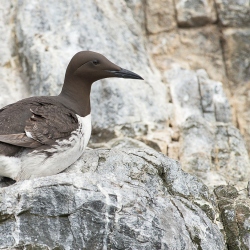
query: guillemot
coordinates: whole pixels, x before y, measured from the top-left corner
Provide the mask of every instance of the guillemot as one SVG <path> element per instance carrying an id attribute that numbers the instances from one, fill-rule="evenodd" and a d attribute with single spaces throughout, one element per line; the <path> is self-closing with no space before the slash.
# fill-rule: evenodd
<path id="1" fill-rule="evenodd" d="M 136 79 L 144 79 L 131 71 L 122 68 L 114 64 L 101 54 L 90 51 L 82 51 L 74 55 L 67 67 L 64 82 L 61 93 L 57 96 L 43 96 L 27 98 L 6 106 L 0 109 L 0 176 L 10 178 L 17 181 L 56 174 L 64 170 L 76 161 L 82 154 L 90 138 L 91 132 L 91 114 L 90 97 L 91 87 L 94 82 L 98 80 L 110 77 L 114 77 Z"/>

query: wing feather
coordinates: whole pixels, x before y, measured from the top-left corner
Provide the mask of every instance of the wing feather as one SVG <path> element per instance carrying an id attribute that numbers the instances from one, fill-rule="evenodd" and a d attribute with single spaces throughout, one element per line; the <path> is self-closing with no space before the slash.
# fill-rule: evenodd
<path id="1" fill-rule="evenodd" d="M 27 137 L 25 133 L 22 133 L 18 134 L 14 134 L 4 135 L 0 135 L 0 141 L 5 143 L 13 145 L 22 147 L 35 148 L 41 146 L 42 146 L 42 144 L 36 141 L 31 138 Z"/>
<path id="2" fill-rule="evenodd" d="M 70 135 L 72 131 L 76 130 L 78 126 L 78 120 L 75 114 L 71 111 L 63 107 L 52 105 L 43 105 L 41 106 L 31 107 L 30 111 L 32 112 L 32 116 L 30 118 L 26 123 L 25 132 L 30 134 L 33 139 L 43 144 L 47 144 L 49 145 L 55 143 L 55 140 L 66 137 Z"/>
<path id="3" fill-rule="evenodd" d="M 49 145 L 54 144 L 57 139 L 62 139 L 70 136 L 71 132 L 78 128 L 78 120 L 76 114 L 70 109 L 59 103 L 51 97 L 41 97 L 37 98 L 28 98 L 0 109 L 0 142 L 5 143 L 0 145 L 0 153 L 12 155 L 17 151 L 19 147 L 35 148 L 44 145 Z"/>

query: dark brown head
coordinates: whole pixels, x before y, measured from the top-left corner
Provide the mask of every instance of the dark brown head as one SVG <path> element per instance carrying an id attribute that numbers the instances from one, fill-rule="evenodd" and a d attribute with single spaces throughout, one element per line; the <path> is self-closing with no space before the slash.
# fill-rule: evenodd
<path id="1" fill-rule="evenodd" d="M 81 51 L 76 54 L 71 60 L 68 66 L 65 79 L 71 77 L 75 78 L 76 77 L 88 82 L 92 83 L 98 80 L 111 77 L 127 78 L 134 79 L 144 79 L 136 74 L 130 71 L 121 68 L 110 61 L 102 55 L 98 53 L 90 51 Z"/>
<path id="2" fill-rule="evenodd" d="M 66 71 L 64 84 L 61 92 L 57 98 L 62 103 L 66 106 L 73 110 L 79 115 L 83 117 L 90 113 L 90 95 L 91 87 L 92 83 L 98 80 L 111 77 L 115 77 L 135 79 L 144 79 L 136 74 L 130 71 L 123 69 L 111 62 L 105 57 L 99 53 L 88 51 L 83 51 L 76 54 L 71 60 L 68 66 Z"/>

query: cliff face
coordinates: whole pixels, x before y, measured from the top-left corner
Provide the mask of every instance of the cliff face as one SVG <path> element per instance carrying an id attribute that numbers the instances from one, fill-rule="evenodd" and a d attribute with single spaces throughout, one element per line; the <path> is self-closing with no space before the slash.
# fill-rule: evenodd
<path id="1" fill-rule="evenodd" d="M 98 149 L 85 152 L 82 158 L 64 173 L 59 175 L 21 182 L 9 187 L 0 189 L 0 248 L 31 249 L 147 249 L 224 249 L 224 240 L 219 228 L 213 223 L 215 212 L 207 187 L 195 177 L 183 172 L 177 162 L 150 149 Z"/>
<path id="2" fill-rule="evenodd" d="M 146 148 L 145 144 L 181 162 L 183 170 L 198 176 L 212 191 L 214 186 L 232 184 L 237 188 L 245 188 L 250 175 L 249 153 L 250 149 L 250 97 L 250 7 L 247 1 L 216 1 L 123 0 L 111 1 L 90 0 L 82 1 L 78 0 L 44 1 L 11 0 L 0 2 L 0 88 L 1 92 L 0 105 L 2 106 L 32 95 L 54 95 L 59 93 L 62 85 L 66 66 L 73 55 L 80 50 L 92 50 L 102 53 L 121 67 L 134 71 L 144 77 L 145 81 L 109 79 L 94 83 L 91 96 L 93 124 L 92 139 L 89 146 L 93 148 L 104 147 L 125 147 Z M 115 218 L 120 208 L 111 191 L 101 194 L 102 190 L 97 188 L 100 196 L 97 200 L 97 212 L 100 216 L 88 217 L 95 221 L 100 217 L 99 240 L 96 249 L 110 249 L 122 249 L 131 244 L 131 249 L 140 249 L 139 245 L 145 243 L 145 249 L 162 249 L 153 241 L 148 240 L 159 226 L 161 233 L 157 233 L 159 242 L 165 242 L 168 228 L 165 216 L 168 212 L 176 218 L 182 217 L 180 227 L 169 222 L 176 231 L 170 232 L 180 245 L 185 243 L 186 249 L 195 249 L 199 246 L 203 249 L 221 249 L 221 236 L 216 230 L 214 219 L 201 219 L 218 237 L 212 248 L 205 247 L 210 236 L 205 234 L 204 240 L 187 221 L 188 216 L 180 210 L 181 206 L 190 208 L 196 205 L 189 194 L 181 194 L 173 203 L 168 197 L 176 193 L 167 192 L 165 180 L 160 184 L 162 202 L 168 204 L 168 208 L 159 207 L 163 212 L 159 214 L 151 203 L 136 203 L 140 209 L 130 208 L 138 214 L 145 208 L 145 222 L 150 209 L 157 213 L 157 226 L 150 225 L 150 236 L 143 232 L 143 223 L 134 224 L 129 216 L 125 220 L 131 221 L 130 226 L 124 224 L 120 228 Z M 235 249 L 249 246 L 249 231 L 245 226 L 248 220 L 247 205 L 235 206 L 234 200 L 236 196 L 225 197 L 217 189 L 216 198 L 220 207 L 213 209 L 215 214 L 219 211 L 226 216 L 221 219 L 228 245 Z M 21 188 L 23 197 L 30 192 L 35 194 L 32 199 L 45 200 L 52 200 L 48 190 L 54 190 L 53 185 L 59 185 L 58 197 L 53 194 L 57 201 L 63 191 L 75 197 L 83 188 L 73 186 L 76 177 L 72 171 L 69 184 L 64 184 L 67 174 L 28 182 L 1 190 L 14 205 L 19 200 L 11 195 Z M 76 239 L 68 217 L 78 220 L 82 215 L 74 217 L 78 207 L 74 204 L 64 219 L 64 212 L 57 211 L 68 198 L 57 202 L 55 212 L 33 212 L 31 203 L 27 205 L 26 222 L 32 219 L 39 221 L 40 216 L 47 222 L 41 227 L 61 228 L 61 220 L 66 222 L 70 239 L 66 249 L 82 248 L 92 249 L 86 242 L 93 237 L 95 230 L 88 228 L 82 234 L 91 236 L 85 238 L 86 243 L 79 243 L 82 238 Z M 37 238 L 42 249 L 46 231 L 39 236 L 30 230 L 25 233 L 26 227 L 19 228 L 19 214 L 20 204 L 10 211 L 4 207 L 0 232 L 9 232 L 0 245 L 4 248 L 22 245 L 33 246 Z M 57 233 L 44 246 L 52 249 L 58 247 L 64 236 Z M 110 185 L 110 178 L 119 179 L 116 172 L 111 169 L 107 174 L 108 181 L 100 179 L 106 185 Z M 36 185 L 41 192 L 45 181 L 49 183 L 44 198 L 34 191 Z M 226 215 L 226 203 L 234 214 L 234 225 L 227 222 L 231 220 Z M 89 204 L 80 209 L 80 213 L 91 210 L 96 202 L 94 198 Z M 129 165 L 118 164 L 121 172 L 124 167 L 133 169 L 133 165 L 136 159 L 132 157 Z M 177 181 L 177 186 L 181 186 L 183 181 L 178 175 L 174 175 Z M 134 202 L 141 194 L 130 192 Z M 107 238 L 113 225 L 118 230 Z M 157 181 L 162 181 L 161 171 L 157 172 Z M 73 228 L 78 228 L 83 222 L 76 222 Z M 110 162 L 109 167 L 117 160 L 114 156 Z M 185 237 L 178 234 L 178 230 L 183 230 Z M 165 244 L 174 247 L 174 240 Z M 139 182 L 140 174 L 133 177 Z M 140 229 L 138 235 L 136 229 L 139 224 Z M 8 200 L 0 200 L 4 205 Z M 140 140 L 123 139 L 128 137 Z M 112 221 L 106 224 L 107 218 Z M 230 236 L 233 231 L 233 242 Z"/>

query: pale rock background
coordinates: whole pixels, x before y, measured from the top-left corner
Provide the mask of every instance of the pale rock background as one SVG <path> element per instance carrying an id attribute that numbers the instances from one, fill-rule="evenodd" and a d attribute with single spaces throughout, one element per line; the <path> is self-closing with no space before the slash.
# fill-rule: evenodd
<path id="1" fill-rule="evenodd" d="M 140 74 L 146 81 L 108 79 L 94 83 L 91 96 L 93 124 L 92 138 L 89 144 L 98 155 L 99 147 L 123 149 L 127 147 L 139 148 L 143 151 L 152 148 L 180 162 L 183 170 L 195 175 L 207 185 L 210 191 L 209 199 L 203 207 L 212 206 L 213 216 L 203 217 L 196 207 L 187 212 L 173 212 L 172 216 L 181 216 L 184 221 L 190 217 L 191 210 L 199 214 L 196 222 L 200 229 L 209 224 L 209 230 L 215 230 L 218 241 L 210 245 L 206 243 L 210 236 L 199 232 L 187 221 L 181 224 L 187 231 L 188 236 L 183 238 L 173 229 L 172 235 L 185 243 L 185 249 L 197 249 L 199 245 L 203 249 L 250 249 L 250 241 L 248 197 L 245 191 L 250 175 L 249 152 L 250 148 L 250 1 L 175 0 L 113 0 L 64 0 L 60 1 L 42 0 L 12 0 L 0 2 L 0 88 L 1 92 L 0 105 L 2 106 L 32 95 L 55 95 L 59 93 L 63 82 L 66 66 L 73 55 L 80 50 L 93 50 L 101 53 L 120 66 Z M 67 179 L 67 174 L 58 175 L 59 184 L 51 178 L 17 184 L 12 187 L 2 188 L 0 202 L 0 233 L 9 232 L 4 241 L 0 242 L 0 250 L 15 247 L 26 247 L 26 249 L 72 249 L 83 247 L 85 243 L 72 239 L 74 233 L 65 233 L 69 238 L 64 247 L 60 240 L 65 234 L 51 236 L 51 241 L 42 243 L 43 234 L 33 237 L 31 231 L 25 236 L 19 236 L 26 227 L 24 222 L 20 222 L 19 210 L 21 205 L 12 205 L 20 202 L 13 195 L 20 188 L 24 197 L 34 189 L 43 190 L 44 183 L 48 182 L 46 193 L 55 185 L 62 189 L 66 186 L 75 195 L 88 187 L 73 187 L 79 171 L 87 172 L 84 160 L 85 155 L 78 161 L 78 168 L 71 168 L 71 175 L 69 183 L 64 183 Z M 106 188 L 98 188 L 105 195 L 98 199 L 109 210 L 102 210 L 105 226 L 97 232 L 108 234 L 109 220 L 109 212 L 116 206 L 107 196 L 112 188 L 117 188 L 117 182 L 128 182 L 120 178 L 113 168 L 105 174 L 108 180 L 115 180 L 112 185 L 101 177 L 98 168 L 90 170 L 98 173 L 86 175 L 87 183 L 99 180 Z M 171 179 L 170 183 L 160 182 L 159 186 L 154 186 L 152 192 L 161 192 L 161 200 L 157 209 L 148 203 L 137 201 L 138 211 L 151 209 L 162 210 L 162 214 L 154 215 L 163 230 L 166 225 L 164 215 L 173 210 L 165 192 L 163 186 L 173 185 Z M 117 235 L 113 237 L 113 248 L 106 242 L 107 236 L 95 249 L 123 249 L 131 244 L 133 249 L 166 249 L 162 246 L 147 243 L 143 230 L 139 230 L 139 236 L 135 233 L 129 237 L 145 243 L 144 248 L 132 240 L 126 241 L 126 233 L 118 239 L 128 243 L 115 244 Z M 54 204 L 56 214 L 41 215 L 40 211 L 33 216 L 45 216 L 45 229 L 49 225 L 58 229 L 65 213 L 58 210 L 66 201 L 63 199 Z M 144 170 L 138 170 L 137 160 L 133 156 L 130 163 L 114 165 L 122 170 L 126 166 L 137 173 L 131 176 L 140 183 Z M 186 193 L 180 193 L 178 211 L 184 204 L 188 207 L 196 206 L 193 197 Z M 183 179 L 180 171 L 173 176 L 178 188 L 182 187 Z M 140 192 L 127 190 L 131 195 L 131 202 L 140 196 Z M 122 226 L 117 232 L 134 232 L 131 225 L 126 230 L 127 226 Z M 221 237 L 217 227 L 222 229 L 226 242 L 222 244 Z M 112 153 L 109 160 L 111 165 L 118 159 Z M 79 219 L 71 210 L 66 217 Z M 48 206 L 51 195 L 42 198 Z M 162 179 L 162 172 L 157 170 L 156 179 Z M 92 158 L 92 167 L 102 165 L 102 160 L 96 164 Z M 149 159 L 149 168 L 158 168 Z M 163 242 L 165 237 L 163 232 L 157 242 Z M 13 230 L 18 226 L 24 226 L 20 232 Z M 172 241 L 165 244 L 169 246 L 176 244 Z M 83 225 L 75 223 L 73 229 Z M 192 181 L 191 187 L 198 192 Z M 117 153 L 122 159 L 124 153 Z M 13 208 L 10 212 L 6 204 Z M 145 211 L 144 220 L 149 215 Z M 38 236 L 39 244 L 34 243 Z M 37 203 L 37 209 L 43 205 Z M 168 206 L 169 211 L 161 206 Z M 35 191 L 33 199 L 37 200 Z M 155 158 L 164 157 L 159 154 Z M 67 227 L 70 232 L 73 228 Z"/>

